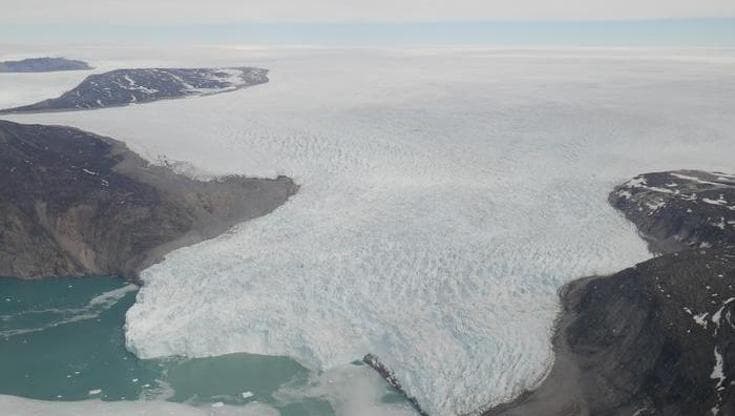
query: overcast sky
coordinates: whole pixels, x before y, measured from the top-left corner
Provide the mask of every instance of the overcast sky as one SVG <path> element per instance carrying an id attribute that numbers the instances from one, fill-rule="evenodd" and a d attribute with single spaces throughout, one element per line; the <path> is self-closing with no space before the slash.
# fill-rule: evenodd
<path id="1" fill-rule="evenodd" d="M 2 0 L 0 23 L 95 23 L 136 24 L 191 24 L 259 21 L 264 22 L 372 22 L 401 22 L 463 20 L 559 20 L 680 18 L 701 17 L 735 17 L 735 0 L 469 0 Z"/>

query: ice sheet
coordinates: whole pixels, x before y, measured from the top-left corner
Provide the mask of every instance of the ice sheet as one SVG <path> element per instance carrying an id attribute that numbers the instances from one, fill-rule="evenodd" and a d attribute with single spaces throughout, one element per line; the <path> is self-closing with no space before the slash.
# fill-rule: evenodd
<path id="1" fill-rule="evenodd" d="M 190 163 L 201 176 L 237 173 L 260 176 L 290 175 L 302 186 L 298 194 L 270 215 L 238 226 L 231 234 L 171 253 L 166 260 L 142 273 L 146 283 L 127 319 L 128 346 L 143 358 L 170 355 L 207 356 L 239 351 L 288 355 L 315 369 L 335 368 L 369 353 L 378 355 L 430 415 L 468 414 L 510 398 L 536 383 L 551 363 L 550 335 L 558 306 L 557 289 L 575 277 L 617 271 L 649 256 L 632 226 L 605 203 L 612 186 L 644 171 L 691 168 L 732 171 L 731 150 L 735 142 L 735 62 L 732 51 L 547 50 L 525 51 L 482 49 L 363 50 L 218 48 L 174 54 L 176 64 L 251 65 L 270 69 L 271 83 L 230 94 L 86 112 L 12 116 L 15 121 L 68 124 L 120 139 L 151 160 L 165 159 Z M 141 58 L 128 49 L 115 58 L 130 68 Z"/>

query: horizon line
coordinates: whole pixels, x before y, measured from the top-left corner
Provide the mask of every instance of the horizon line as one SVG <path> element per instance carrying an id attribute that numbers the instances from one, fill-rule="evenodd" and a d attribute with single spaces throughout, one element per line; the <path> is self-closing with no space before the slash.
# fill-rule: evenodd
<path id="1" fill-rule="evenodd" d="M 246 43 L 265 44 L 374 45 L 395 44 L 466 44 L 523 45 L 612 46 L 735 46 L 735 17 L 713 17 L 706 18 L 544 20 L 448 20 L 397 22 L 381 21 L 346 22 L 270 22 L 248 21 L 221 23 L 109 24 L 99 23 L 16 23 L 0 25 L 0 36 L 4 43 L 35 43 L 82 42 L 94 39 L 98 42 L 134 42 L 169 43 L 192 42 L 210 44 L 233 44 Z"/>

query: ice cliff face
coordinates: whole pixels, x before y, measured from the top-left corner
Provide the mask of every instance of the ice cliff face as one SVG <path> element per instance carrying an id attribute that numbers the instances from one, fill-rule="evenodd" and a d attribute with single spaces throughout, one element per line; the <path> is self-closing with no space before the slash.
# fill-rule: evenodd
<path id="1" fill-rule="evenodd" d="M 235 68 L 197 68 L 193 69 L 175 68 L 121 69 L 100 74 L 90 75 L 75 88 L 58 97 L 33 104 L 0 111 L 9 113 L 93 109 L 115 106 L 122 106 L 135 103 L 145 103 L 165 99 L 215 94 L 232 91 L 249 86 L 268 82 L 267 70 L 258 68 L 239 67 Z"/>

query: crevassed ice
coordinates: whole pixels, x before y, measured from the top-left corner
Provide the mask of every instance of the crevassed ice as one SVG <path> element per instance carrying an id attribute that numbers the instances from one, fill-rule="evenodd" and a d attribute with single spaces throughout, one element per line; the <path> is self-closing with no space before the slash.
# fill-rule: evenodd
<path id="1" fill-rule="evenodd" d="M 734 62 L 728 52 L 604 50 L 532 51 L 486 50 L 272 50 L 221 49 L 176 57 L 177 62 L 215 57 L 218 65 L 243 64 L 270 68 L 271 83 L 228 94 L 82 113 L 14 116 L 15 120 L 70 124 L 120 139 L 153 161 L 160 155 L 193 164 L 201 175 L 236 173 L 261 176 L 292 175 L 302 186 L 299 193 L 272 214 L 243 224 L 219 238 L 176 251 L 143 274 L 146 283 L 127 319 L 127 345 L 141 357 L 173 355 L 208 356 L 238 351 L 289 355 L 314 368 L 331 369 L 370 353 L 378 355 L 430 415 L 468 414 L 511 397 L 536 383 L 551 363 L 550 337 L 557 308 L 557 290 L 571 279 L 595 273 L 608 273 L 643 260 L 649 255 L 634 229 L 606 203 L 607 193 L 618 183 L 644 171 L 689 168 L 732 170 L 726 149 L 734 145 L 735 97 L 725 92 L 735 87 Z"/>

